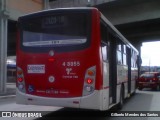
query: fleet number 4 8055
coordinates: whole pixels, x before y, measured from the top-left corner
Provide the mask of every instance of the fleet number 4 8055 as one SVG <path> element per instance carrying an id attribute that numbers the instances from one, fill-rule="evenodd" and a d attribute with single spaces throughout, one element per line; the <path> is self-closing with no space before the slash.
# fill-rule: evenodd
<path id="1" fill-rule="evenodd" d="M 76 66 L 80 66 L 80 62 L 78 61 L 70 61 L 68 62 L 63 62 L 62 65 L 65 66 L 69 67 Z"/>

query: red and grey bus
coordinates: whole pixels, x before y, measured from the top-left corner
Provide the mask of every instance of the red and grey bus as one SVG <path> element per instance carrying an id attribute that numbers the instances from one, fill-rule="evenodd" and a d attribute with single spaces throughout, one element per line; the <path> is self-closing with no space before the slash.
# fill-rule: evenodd
<path id="1" fill-rule="evenodd" d="M 63 8 L 46 10 L 26 15 L 19 17 L 18 21 L 17 44 L 17 87 L 16 100 L 18 104 L 45 105 L 88 109 L 103 110 L 107 110 L 115 105 L 122 105 L 125 98 L 129 97 L 136 89 L 136 79 L 138 76 L 138 69 L 136 64 L 138 52 L 116 28 L 106 19 L 98 9 L 90 7 L 91 8 L 86 7 L 82 8 Z"/>

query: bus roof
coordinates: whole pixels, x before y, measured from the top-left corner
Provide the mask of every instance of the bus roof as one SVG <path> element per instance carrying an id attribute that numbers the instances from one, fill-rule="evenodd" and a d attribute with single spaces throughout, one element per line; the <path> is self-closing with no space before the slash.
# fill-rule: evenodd
<path id="1" fill-rule="evenodd" d="M 20 16 L 20 18 L 23 17 L 29 16 L 34 14 L 35 15 L 36 14 L 48 12 L 57 11 L 61 11 L 66 10 L 70 11 L 75 10 L 85 10 L 83 11 L 89 10 L 93 10 L 94 9 L 98 11 L 98 9 L 94 7 L 70 7 L 66 8 L 61 8 L 49 9 L 40 11 L 34 12 Z"/>

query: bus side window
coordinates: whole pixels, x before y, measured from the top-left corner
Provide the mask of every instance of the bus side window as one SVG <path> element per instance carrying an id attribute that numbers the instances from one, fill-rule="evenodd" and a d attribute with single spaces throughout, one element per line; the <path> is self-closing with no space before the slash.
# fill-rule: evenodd
<path id="1" fill-rule="evenodd" d="M 127 65 L 127 56 L 126 58 L 127 54 L 126 49 L 126 45 L 123 45 L 123 65 Z"/>
<path id="2" fill-rule="evenodd" d="M 138 67 L 137 66 L 136 62 L 137 60 L 137 56 L 135 51 L 133 50 L 132 49 L 131 58 L 131 66 L 134 68 Z"/>
<path id="3" fill-rule="evenodd" d="M 118 43 L 117 46 L 117 64 L 121 65 L 122 63 L 122 47 L 121 43 Z"/>
<path id="4" fill-rule="evenodd" d="M 137 55 L 135 51 L 133 50 L 132 49 L 131 58 L 132 56 L 131 61 L 131 66 L 134 68 L 138 67 L 137 66 L 137 62 L 136 64 L 137 60 Z"/>
<path id="5" fill-rule="evenodd" d="M 101 45 L 102 53 L 102 57 L 104 62 L 108 62 L 108 38 L 107 40 L 108 36 L 107 25 L 105 24 L 106 23 L 101 20 L 100 26 L 101 38 Z"/>
<path id="6" fill-rule="evenodd" d="M 108 62 L 108 58 L 107 49 L 107 47 L 108 49 L 107 44 L 103 43 L 101 43 L 102 55 L 102 57 L 104 62 Z"/>

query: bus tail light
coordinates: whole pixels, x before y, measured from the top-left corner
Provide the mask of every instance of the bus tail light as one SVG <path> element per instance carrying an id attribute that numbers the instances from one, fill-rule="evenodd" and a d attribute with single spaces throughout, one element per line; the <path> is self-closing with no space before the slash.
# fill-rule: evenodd
<path id="1" fill-rule="evenodd" d="M 90 70 L 88 70 L 87 73 L 89 76 L 93 76 L 94 75 L 94 71 Z"/>
<path id="2" fill-rule="evenodd" d="M 23 72 L 20 68 L 18 71 L 17 69 L 17 74 L 19 75 L 23 74 Z"/>
<path id="3" fill-rule="evenodd" d="M 90 78 L 87 78 L 86 82 L 89 84 L 92 84 L 93 82 L 94 81 Z"/>
<path id="4" fill-rule="evenodd" d="M 17 67 L 17 86 L 20 91 L 24 93 L 26 92 L 25 87 L 25 83 L 24 79 L 23 70 L 19 67 Z"/>
<path id="5" fill-rule="evenodd" d="M 22 82 L 23 80 L 23 78 L 21 77 L 19 77 L 17 78 L 18 82 Z"/>
<path id="6" fill-rule="evenodd" d="M 88 68 L 86 71 L 84 80 L 83 91 L 83 96 L 89 95 L 90 94 L 94 92 L 95 88 L 96 73 L 96 66 L 95 66 Z"/>

